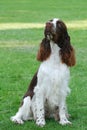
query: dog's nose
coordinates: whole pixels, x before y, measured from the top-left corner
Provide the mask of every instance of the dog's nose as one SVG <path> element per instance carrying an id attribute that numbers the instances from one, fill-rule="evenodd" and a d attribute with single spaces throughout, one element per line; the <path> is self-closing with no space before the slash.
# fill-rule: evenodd
<path id="1" fill-rule="evenodd" d="M 54 25 L 50 22 L 47 22 L 46 25 L 47 28 L 50 28 Z"/>

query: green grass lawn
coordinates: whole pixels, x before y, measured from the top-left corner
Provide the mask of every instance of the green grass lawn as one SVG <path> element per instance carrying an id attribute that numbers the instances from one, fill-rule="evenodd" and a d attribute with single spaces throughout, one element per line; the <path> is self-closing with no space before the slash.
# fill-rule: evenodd
<path id="1" fill-rule="evenodd" d="M 40 63 L 36 61 L 36 56 L 39 45 L 43 37 L 43 28 L 39 28 L 37 29 L 33 28 L 31 29 L 15 29 L 1 30 L 0 28 L 0 130 L 58 130 L 87 130 L 87 85 L 86 81 L 87 77 L 87 65 L 86 67 L 87 59 L 87 28 L 76 28 L 72 29 L 68 28 L 71 37 L 71 41 L 75 49 L 76 53 L 76 55 L 77 63 L 75 67 L 71 68 L 71 79 L 70 83 L 71 93 L 67 99 L 68 108 L 71 115 L 70 120 L 73 124 L 69 126 L 62 126 L 60 125 L 52 119 L 46 120 L 46 125 L 44 128 L 40 128 L 36 125 L 34 121 L 28 121 L 23 125 L 17 125 L 13 123 L 10 121 L 10 117 L 16 113 L 20 104 L 20 102 L 26 90 L 33 75 L 36 71 L 38 68 Z M 44 0 L 8 0 L 1 0 L 0 3 L 0 23 L 36 23 L 44 23 L 49 19 L 51 19 L 55 17 L 59 17 L 65 21 L 87 20 L 87 1 L 85 0 L 78 0 L 80 1 L 72 0 L 68 0 L 64 1 L 60 0 L 48 0 L 50 1 Z"/>

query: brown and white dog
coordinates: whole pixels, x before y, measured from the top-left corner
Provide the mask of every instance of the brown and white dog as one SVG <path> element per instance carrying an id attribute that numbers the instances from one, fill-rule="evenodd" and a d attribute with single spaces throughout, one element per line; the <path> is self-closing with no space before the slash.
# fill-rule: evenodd
<path id="1" fill-rule="evenodd" d="M 72 122 L 68 121 L 67 114 L 66 99 L 67 95 L 70 91 L 68 84 L 70 76 L 70 73 L 69 68 L 75 65 L 75 55 L 74 50 L 70 42 L 70 36 L 68 35 L 67 28 L 63 21 L 60 20 L 55 18 L 55 19 L 48 21 L 46 24 L 44 32 L 45 37 L 43 39 L 40 45 L 40 48 L 37 55 L 37 60 L 41 61 L 41 64 L 38 70 L 35 74 L 32 80 L 26 93 L 23 98 L 22 104 L 19 109 L 15 116 L 11 117 L 11 120 L 16 123 L 21 124 L 23 124 L 24 121 L 33 119 L 35 120 L 37 125 L 42 126 L 46 125 L 45 124 L 45 118 L 46 116 L 53 117 L 57 120 L 59 115 L 59 123 L 63 125 L 69 124 Z"/>

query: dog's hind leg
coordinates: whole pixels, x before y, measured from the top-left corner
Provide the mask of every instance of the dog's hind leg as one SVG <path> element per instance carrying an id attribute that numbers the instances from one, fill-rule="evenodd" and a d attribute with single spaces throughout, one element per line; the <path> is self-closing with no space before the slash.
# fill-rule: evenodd
<path id="1" fill-rule="evenodd" d="M 23 124 L 24 122 L 24 121 L 33 119 L 31 108 L 31 100 L 30 96 L 28 96 L 24 98 L 23 101 L 23 102 L 21 106 L 15 116 L 13 116 L 10 118 L 12 122 L 18 123 L 19 124 Z"/>

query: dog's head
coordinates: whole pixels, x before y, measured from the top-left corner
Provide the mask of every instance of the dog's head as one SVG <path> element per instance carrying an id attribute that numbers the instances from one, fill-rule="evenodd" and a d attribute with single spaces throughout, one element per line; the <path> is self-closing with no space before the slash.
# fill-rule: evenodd
<path id="1" fill-rule="evenodd" d="M 46 24 L 44 32 L 45 38 L 51 40 L 55 43 L 58 44 L 59 47 L 61 48 L 63 45 L 65 40 L 70 40 L 70 38 L 67 31 L 67 28 L 64 22 L 58 19 L 54 18 L 53 20 L 49 20 Z"/>

